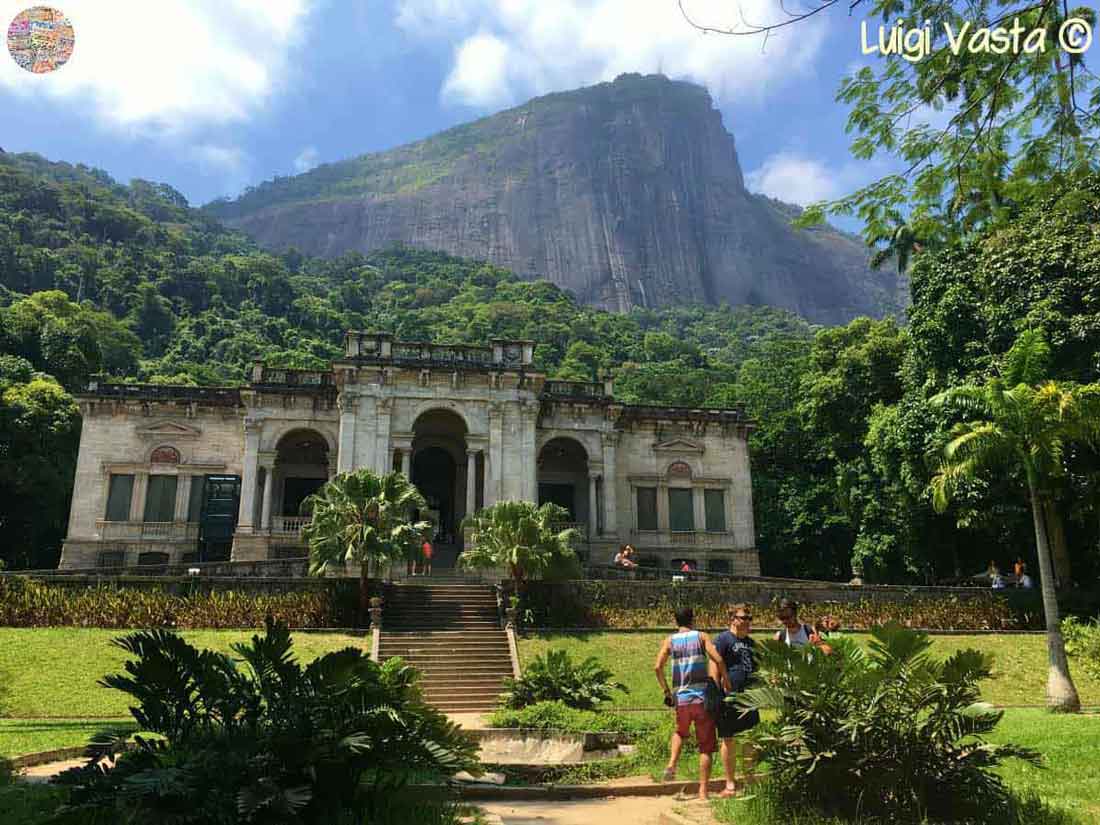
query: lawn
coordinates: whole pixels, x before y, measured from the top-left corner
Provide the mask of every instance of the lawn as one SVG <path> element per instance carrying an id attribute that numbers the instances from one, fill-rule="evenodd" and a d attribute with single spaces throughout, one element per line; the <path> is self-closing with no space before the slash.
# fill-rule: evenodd
<path id="1" fill-rule="evenodd" d="M 547 632 L 518 640 L 521 664 L 551 648 L 566 648 L 575 659 L 595 656 L 616 674 L 616 678 L 630 689 L 629 695 L 618 694 L 612 704 L 620 709 L 660 707 L 662 698 L 652 670 L 656 654 L 666 634 L 645 633 L 599 632 L 576 634 Z M 973 648 L 994 654 L 993 677 L 985 683 L 983 691 L 985 700 L 1001 706 L 1042 706 L 1047 676 L 1047 656 L 1045 635 L 953 635 L 932 637 L 934 654 L 945 657 L 958 649 Z M 1090 677 L 1079 667 L 1072 672 L 1083 706 L 1100 707 L 1100 680 Z M 865 645 L 870 637 L 865 633 L 853 633 L 853 637 Z"/>
<path id="2" fill-rule="evenodd" d="M 120 672 L 128 654 L 109 643 L 128 631 L 78 628 L 56 628 L 38 629 L 0 628 L 0 683 L 4 684 L 0 701 L 7 716 L 19 718 L 129 718 L 127 695 L 100 686 L 96 683 L 107 673 Z M 298 659 L 307 662 L 328 651 L 344 647 L 369 644 L 369 638 L 363 634 L 331 633 L 298 633 L 293 636 Z M 230 652 L 231 644 L 248 640 L 255 631 L 185 631 L 181 634 L 194 645 Z"/>
<path id="3" fill-rule="evenodd" d="M 122 727 L 135 728 L 134 724 L 116 720 L 20 719 L 0 719 L 0 757 L 12 757 L 58 749 L 86 745 L 92 735 L 106 727 Z"/>

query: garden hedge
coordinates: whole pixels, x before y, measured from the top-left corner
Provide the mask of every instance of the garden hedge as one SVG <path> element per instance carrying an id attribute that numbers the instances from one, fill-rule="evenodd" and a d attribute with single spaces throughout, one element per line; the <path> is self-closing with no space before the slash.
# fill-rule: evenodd
<path id="1" fill-rule="evenodd" d="M 799 614 L 806 622 L 828 615 L 838 618 L 843 628 L 859 630 L 894 621 L 906 626 L 938 630 L 1023 630 L 1044 628 L 1041 600 L 1038 591 L 995 591 L 976 588 L 916 588 L 871 586 L 857 587 L 805 582 L 773 583 L 735 582 L 724 583 L 624 581 L 594 581 L 552 582 L 532 581 L 524 584 L 522 615 L 527 626 L 619 629 L 668 627 L 678 606 L 693 606 L 697 627 L 725 627 L 730 605 L 739 602 L 754 604 L 754 624 L 759 627 L 778 626 L 773 608 L 781 597 L 793 598 L 804 605 Z M 1062 597 L 1063 612 L 1089 615 L 1097 610 L 1096 593 L 1075 593 Z"/>
<path id="2" fill-rule="evenodd" d="M 112 580 L 83 583 L 71 580 L 49 583 L 21 577 L 1 576 L 0 581 L 0 626 L 25 627 L 70 626 L 106 628 L 145 628 L 150 627 L 223 629 L 261 627 L 268 616 L 295 628 L 349 627 L 355 624 L 359 582 L 354 579 L 275 581 L 268 579 L 236 579 L 225 583 L 170 580 L 136 581 Z"/>

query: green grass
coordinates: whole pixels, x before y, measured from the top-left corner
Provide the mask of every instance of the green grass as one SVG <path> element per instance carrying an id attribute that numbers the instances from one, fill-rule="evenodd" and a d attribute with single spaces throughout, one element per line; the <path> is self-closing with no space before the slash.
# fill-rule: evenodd
<path id="1" fill-rule="evenodd" d="M 521 663 L 554 648 L 566 648 L 574 659 L 595 656 L 615 673 L 616 678 L 630 689 L 629 695 L 617 694 L 612 703 L 615 708 L 660 707 L 662 698 L 653 671 L 656 654 L 666 634 L 601 632 L 570 634 L 548 632 L 518 640 Z M 945 658 L 957 649 L 973 648 L 994 654 L 994 676 L 982 687 L 985 700 L 1001 706 L 1041 706 L 1044 702 L 1047 667 L 1046 639 L 1040 635 L 933 636 L 934 654 Z M 1090 676 L 1080 666 L 1072 671 L 1084 707 L 1100 707 L 1100 679 Z M 850 634 L 865 645 L 870 637 L 865 633 Z"/>
<path id="2" fill-rule="evenodd" d="M 106 727 L 136 727 L 131 723 L 118 720 L 76 720 L 54 719 L 0 719 L 0 757 L 12 757 L 71 747 L 84 746 L 94 734 Z"/>
<path id="3" fill-rule="evenodd" d="M 129 717 L 127 695 L 100 686 L 96 683 L 107 674 L 120 672 L 128 654 L 109 643 L 129 631 L 76 628 L 54 628 L 38 629 L 0 628 L 0 673 L 4 674 L 5 694 L 2 700 L 5 714 L 12 717 L 49 718 L 94 718 Z M 348 646 L 369 645 L 368 636 L 337 633 L 300 633 L 293 636 L 298 659 L 306 663 L 328 651 Z M 256 631 L 186 631 L 181 634 L 194 645 L 229 652 L 233 643 L 248 640 Z"/>
<path id="4" fill-rule="evenodd" d="M 1044 768 L 1037 768 L 1016 760 L 1010 760 L 999 771 L 1011 788 L 1018 793 L 1034 792 L 1050 805 L 1072 812 L 1084 823 L 1100 823 L 1100 715 L 1059 715 L 1036 709 L 1010 709 L 990 739 L 999 743 L 1009 742 L 1034 748 L 1044 755 Z"/>

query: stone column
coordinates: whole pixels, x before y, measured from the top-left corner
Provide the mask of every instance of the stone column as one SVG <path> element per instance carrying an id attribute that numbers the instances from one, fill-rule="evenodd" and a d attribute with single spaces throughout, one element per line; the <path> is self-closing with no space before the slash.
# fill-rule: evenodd
<path id="1" fill-rule="evenodd" d="M 135 522 L 140 522 L 144 521 L 144 512 L 148 490 L 149 474 L 148 470 L 135 470 L 134 486 L 131 503 L 130 517 L 130 521 Z"/>
<path id="2" fill-rule="evenodd" d="M 337 473 L 349 472 L 354 468 L 356 419 L 358 404 L 358 397 L 344 390 L 339 396 L 337 401 L 340 412 L 338 453 L 337 460 Z"/>
<path id="3" fill-rule="evenodd" d="M 374 471 L 383 475 L 392 472 L 392 455 L 390 443 L 390 428 L 393 403 L 392 398 L 382 398 L 377 401 L 376 426 L 376 447 L 374 455 L 375 463 Z"/>
<path id="4" fill-rule="evenodd" d="M 177 477 L 177 486 L 176 505 L 173 519 L 177 522 L 186 522 L 188 518 L 189 505 L 191 490 L 191 481 L 192 477 L 181 473 Z"/>
<path id="5" fill-rule="evenodd" d="M 264 485 L 260 529 L 270 532 L 272 526 L 271 515 L 273 495 L 275 483 L 274 474 L 276 453 L 270 451 L 266 451 L 259 454 L 259 463 L 264 469 Z"/>
<path id="6" fill-rule="evenodd" d="M 618 433 L 602 433 L 604 503 L 604 533 L 613 537 L 618 536 L 617 517 L 616 453 L 616 448 L 618 440 Z"/>
<path id="7" fill-rule="evenodd" d="M 667 532 L 670 530 L 668 492 L 668 486 L 663 480 L 658 482 L 657 489 L 657 527 L 658 531 Z"/>
<path id="8" fill-rule="evenodd" d="M 262 423 L 255 419 L 246 419 L 244 424 L 245 434 L 245 447 L 242 473 L 241 496 L 238 519 L 237 531 L 241 533 L 252 533 L 256 498 L 258 474 L 258 458 L 260 438 Z"/>
<path id="9" fill-rule="evenodd" d="M 696 532 L 705 532 L 705 499 L 704 488 L 695 485 L 692 489 L 692 495 L 694 528 Z"/>
<path id="10" fill-rule="evenodd" d="M 411 451 L 411 447 L 403 444 L 400 448 L 400 463 L 401 473 L 407 478 L 411 478 L 410 474 L 411 470 L 410 463 Z"/>
<path id="11" fill-rule="evenodd" d="M 504 411 L 503 404 L 493 401 L 489 406 L 489 431 L 488 458 L 486 470 L 486 488 L 484 494 L 484 503 L 487 508 L 501 500 L 504 469 L 503 462 L 503 437 Z"/>
<path id="12" fill-rule="evenodd" d="M 467 450 L 467 478 L 466 501 L 466 516 L 468 517 L 474 514 L 476 507 L 476 472 L 477 456 L 479 451 L 475 450 Z"/>
<path id="13" fill-rule="evenodd" d="M 537 421 L 540 404 L 536 401 L 526 401 L 521 408 L 523 429 L 522 428 L 522 452 L 520 464 L 523 471 L 523 483 L 522 496 L 525 501 L 538 502 L 537 470 Z"/>
<path id="14" fill-rule="evenodd" d="M 589 504 L 588 533 L 590 538 L 595 538 L 598 534 L 598 514 L 597 483 L 600 477 L 599 473 L 590 472 L 588 477 L 589 479 Z"/>

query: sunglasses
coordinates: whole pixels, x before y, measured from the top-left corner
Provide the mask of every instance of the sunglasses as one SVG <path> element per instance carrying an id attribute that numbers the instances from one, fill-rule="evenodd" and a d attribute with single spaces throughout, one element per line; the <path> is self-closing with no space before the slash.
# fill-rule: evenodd
<path id="1" fill-rule="evenodd" d="M 749 615 L 734 615 L 735 620 L 751 621 L 753 617 L 750 613 Z"/>

